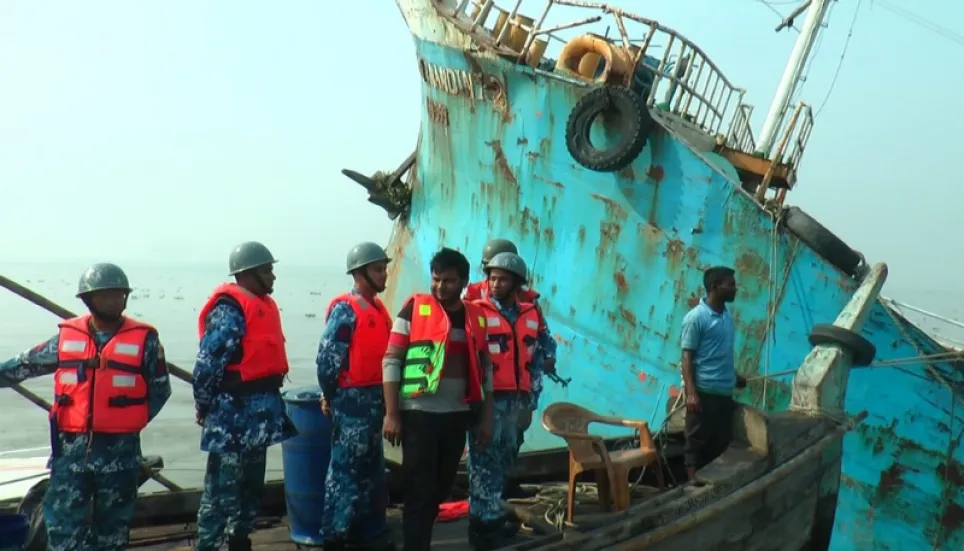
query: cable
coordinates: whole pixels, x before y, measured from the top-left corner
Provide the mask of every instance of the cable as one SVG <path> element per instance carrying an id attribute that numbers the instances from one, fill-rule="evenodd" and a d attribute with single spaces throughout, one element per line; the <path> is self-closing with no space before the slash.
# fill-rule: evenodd
<path id="1" fill-rule="evenodd" d="M 781 18 L 782 21 L 786 17 L 778 10 L 773 5 L 783 5 L 796 4 L 800 2 L 797 0 L 791 2 L 787 1 L 783 2 L 775 2 L 767 0 L 756 0 L 760 3 L 767 7 L 768 9 Z M 792 24 L 789 26 L 799 33 L 800 31 Z"/>
<path id="2" fill-rule="evenodd" d="M 904 19 L 936 34 L 960 45 L 964 45 L 964 35 L 932 22 L 925 18 L 910 11 L 892 4 L 884 0 L 876 0 L 874 3 Z"/>
<path id="3" fill-rule="evenodd" d="M 799 99 L 810 75 L 814 62 L 817 58 L 825 37 L 825 32 L 819 32 L 812 52 L 809 56 L 804 70 L 804 74 L 799 79 L 801 83 L 794 92 L 789 104 L 795 104 Z M 830 5 L 825 20 L 821 26 L 829 26 L 833 10 L 837 6 L 837 1 L 835 0 Z"/>
<path id="4" fill-rule="evenodd" d="M 844 60 L 846 56 L 857 18 L 860 12 L 862 0 L 858 0 L 855 10 L 840 58 L 829 88 L 825 97 L 814 115 L 814 120 L 818 117 L 826 105 L 833 91 L 840 74 Z"/>

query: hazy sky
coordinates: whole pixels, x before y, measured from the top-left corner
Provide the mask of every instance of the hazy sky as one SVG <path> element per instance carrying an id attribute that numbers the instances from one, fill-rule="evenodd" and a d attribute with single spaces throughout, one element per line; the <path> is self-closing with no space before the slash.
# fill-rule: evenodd
<path id="1" fill-rule="evenodd" d="M 234 243 L 249 239 L 264 240 L 280 259 L 300 264 L 339 264 L 353 241 L 387 241 L 390 225 L 383 211 L 365 202 L 365 192 L 338 172 L 346 166 L 365 172 L 393 168 L 414 148 L 420 113 L 420 87 L 412 41 L 397 8 L 388 0 L 203 1 L 199 0 L 53 2 L 40 0 L 4 0 L 0 5 L 0 200 L 4 208 L 2 246 L 4 260 L 222 261 Z M 873 261 L 888 261 L 893 285 L 926 289 L 955 289 L 963 222 L 960 198 L 964 157 L 958 151 L 964 119 L 958 99 L 964 86 L 964 5 L 960 0 L 863 0 L 839 77 L 827 98 L 858 1 L 836 1 L 800 97 L 820 110 L 798 184 L 788 201 L 809 211 Z M 697 41 L 732 81 L 749 89 L 757 135 L 797 33 L 772 29 L 798 2 L 746 0 L 628 0 L 613 2 L 671 26 Z M 524 10 L 535 13 L 542 1 L 526 0 Z M 893 10 L 917 14 L 916 24 Z"/>

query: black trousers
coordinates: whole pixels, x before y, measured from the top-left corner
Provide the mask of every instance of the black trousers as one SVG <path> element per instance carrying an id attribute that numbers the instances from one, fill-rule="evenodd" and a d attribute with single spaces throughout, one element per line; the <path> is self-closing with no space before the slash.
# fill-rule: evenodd
<path id="1" fill-rule="evenodd" d="M 695 413 L 686 410 L 684 433 L 685 437 L 684 454 L 685 465 L 699 470 L 720 456 L 728 447 L 732 439 L 732 423 L 735 404 L 733 397 L 697 392 L 700 403 L 700 411 Z"/>
<path id="2" fill-rule="evenodd" d="M 433 527 L 438 514 L 439 505 L 450 495 L 464 448 L 471 417 L 470 412 L 444 413 L 433 413 L 418 411 L 402 411 L 402 445 L 403 455 L 402 466 L 405 494 L 403 509 L 403 551 L 430 551 Z"/>

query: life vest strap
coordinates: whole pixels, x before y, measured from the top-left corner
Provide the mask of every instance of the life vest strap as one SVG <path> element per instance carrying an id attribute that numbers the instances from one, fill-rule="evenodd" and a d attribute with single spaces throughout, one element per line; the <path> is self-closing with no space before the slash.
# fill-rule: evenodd
<path id="1" fill-rule="evenodd" d="M 235 396 L 246 396 L 259 393 L 271 393 L 276 392 L 282 387 L 284 380 L 284 375 L 276 375 L 248 381 L 241 380 L 240 372 L 234 371 L 226 371 L 220 387 L 220 391 Z"/>

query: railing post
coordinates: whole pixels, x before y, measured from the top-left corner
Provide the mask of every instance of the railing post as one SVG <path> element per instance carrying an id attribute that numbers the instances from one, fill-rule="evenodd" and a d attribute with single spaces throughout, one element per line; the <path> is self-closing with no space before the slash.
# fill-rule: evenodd
<path id="1" fill-rule="evenodd" d="M 541 28 L 553 4 L 554 0 L 547 0 L 544 10 L 532 29 L 524 44 L 519 56 L 517 62 L 521 63 L 525 62 L 526 56 L 529 49 L 536 39 Z M 509 21 L 507 20 L 506 26 L 508 26 Z"/>

